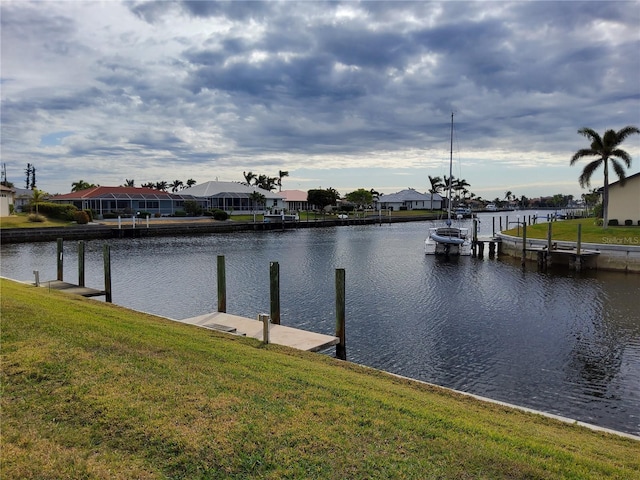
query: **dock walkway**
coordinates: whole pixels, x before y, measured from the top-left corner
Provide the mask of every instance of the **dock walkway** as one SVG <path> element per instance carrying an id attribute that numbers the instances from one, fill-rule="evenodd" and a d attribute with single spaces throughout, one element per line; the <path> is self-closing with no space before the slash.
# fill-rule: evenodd
<path id="1" fill-rule="evenodd" d="M 82 286 L 58 280 L 50 280 L 52 281 L 38 282 L 36 286 L 50 289 L 63 291 L 67 293 L 89 297 L 105 296 L 107 292 L 105 291 Z"/>
<path id="2" fill-rule="evenodd" d="M 263 323 L 257 320 L 219 312 L 216 312 L 184 319 L 178 321 L 228 333 L 263 340 Z M 321 351 L 339 343 L 339 338 L 332 336 L 270 323 L 269 328 L 269 342 L 301 350 L 313 352 Z"/>

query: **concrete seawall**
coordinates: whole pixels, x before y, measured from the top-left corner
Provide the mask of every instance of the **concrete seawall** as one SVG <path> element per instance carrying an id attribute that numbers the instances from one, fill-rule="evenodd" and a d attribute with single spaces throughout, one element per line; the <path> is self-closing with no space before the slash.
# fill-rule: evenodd
<path id="1" fill-rule="evenodd" d="M 640 273 L 640 245 L 619 245 L 587 243 L 582 242 L 580 247 L 584 250 L 593 250 L 600 253 L 594 256 L 585 263 L 584 268 Z M 522 238 L 507 235 L 500 233 L 496 235 L 501 239 L 501 254 L 507 255 L 520 258 L 522 254 Z M 543 247 L 547 245 L 547 241 L 543 239 L 531 239 L 527 238 L 527 248 Z M 561 248 L 576 248 L 576 242 L 562 241 L 553 241 L 554 244 Z M 536 252 L 529 251 L 526 255 L 528 260 L 537 261 Z"/>

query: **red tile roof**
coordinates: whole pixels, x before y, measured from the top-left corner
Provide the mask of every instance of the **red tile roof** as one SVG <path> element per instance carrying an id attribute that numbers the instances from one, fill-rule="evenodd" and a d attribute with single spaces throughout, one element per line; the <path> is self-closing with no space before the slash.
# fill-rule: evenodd
<path id="1" fill-rule="evenodd" d="M 58 195 L 51 197 L 53 200 L 76 199 L 87 199 L 104 197 L 110 195 L 147 195 L 151 196 L 171 198 L 173 196 L 170 193 L 148 188 L 134 187 L 118 187 L 98 186 L 83 190 L 66 194 Z"/>

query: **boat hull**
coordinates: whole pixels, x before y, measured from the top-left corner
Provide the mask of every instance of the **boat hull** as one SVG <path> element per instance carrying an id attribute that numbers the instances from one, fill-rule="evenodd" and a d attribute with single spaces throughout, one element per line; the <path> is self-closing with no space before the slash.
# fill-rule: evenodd
<path id="1" fill-rule="evenodd" d="M 472 247 L 471 242 L 468 236 L 468 229 L 450 228 L 445 229 L 431 228 L 425 243 L 425 255 L 432 255 L 459 256 L 470 256 L 472 253 Z"/>

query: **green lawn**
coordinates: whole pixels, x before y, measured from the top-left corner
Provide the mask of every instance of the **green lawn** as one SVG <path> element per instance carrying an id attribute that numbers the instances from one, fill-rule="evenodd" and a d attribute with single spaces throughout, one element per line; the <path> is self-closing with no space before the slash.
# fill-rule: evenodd
<path id="1" fill-rule="evenodd" d="M 624 226 L 608 227 L 604 228 L 595 224 L 595 218 L 585 218 L 583 219 L 577 219 L 552 222 L 552 239 L 562 241 L 571 241 L 576 242 L 578 234 L 578 224 L 582 225 L 581 230 L 581 238 L 583 243 L 622 244 L 640 246 L 640 226 Z M 544 222 L 539 224 L 527 226 L 527 238 L 547 239 L 548 223 Z M 522 227 L 519 230 L 515 228 L 502 232 L 514 236 L 518 235 L 522 237 Z"/>
<path id="2" fill-rule="evenodd" d="M 8 217 L 2 217 L 0 220 L 0 228 L 33 228 L 56 227 L 63 227 L 71 225 L 75 225 L 75 222 L 66 221 L 54 219 L 47 219 L 43 222 L 30 222 L 28 218 L 28 214 L 15 214 Z"/>
<path id="3" fill-rule="evenodd" d="M 640 442 L 488 403 L 317 354 L 306 353 L 181 324 L 96 301 L 0 279 L 1 294 L 2 396 L 1 474 L 5 479 L 135 479 L 216 479 L 370 479 L 374 478 L 443 479 L 555 479 L 640 478 Z"/>

